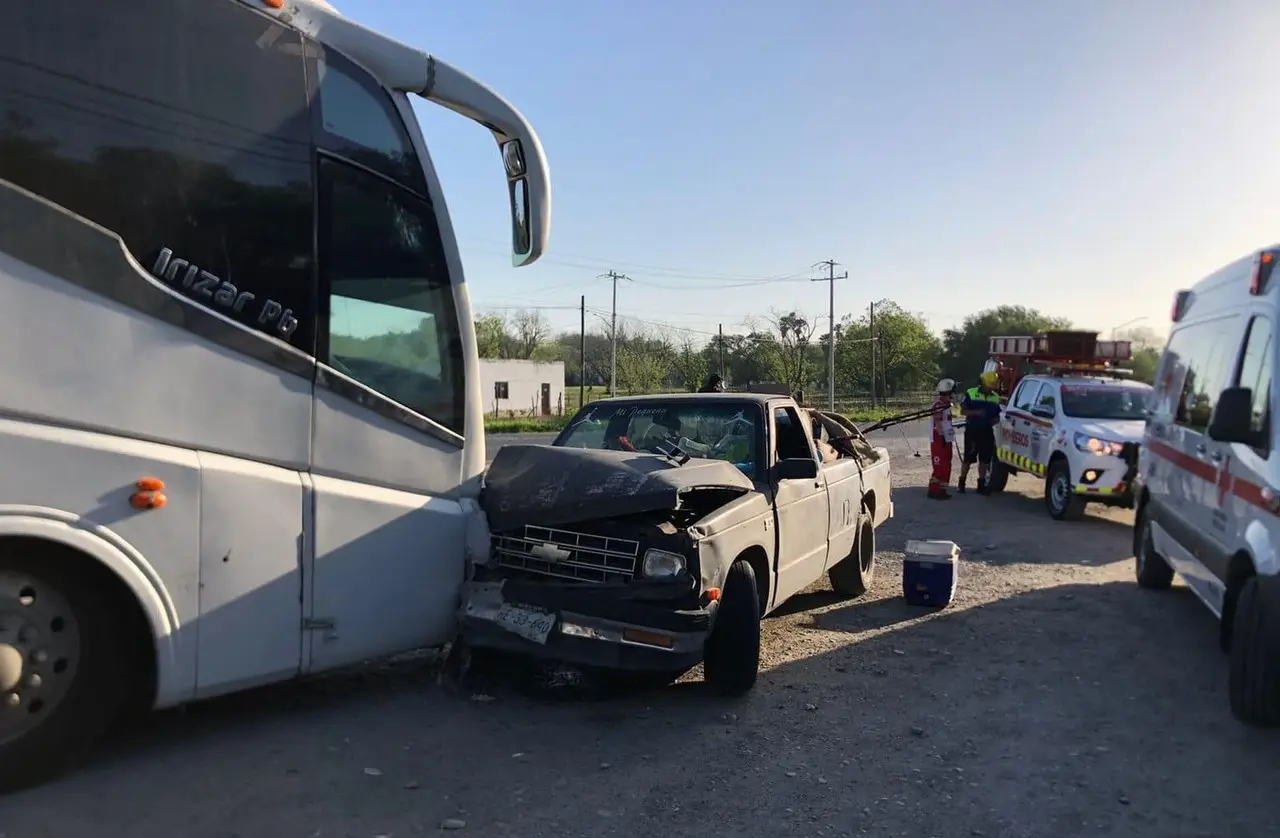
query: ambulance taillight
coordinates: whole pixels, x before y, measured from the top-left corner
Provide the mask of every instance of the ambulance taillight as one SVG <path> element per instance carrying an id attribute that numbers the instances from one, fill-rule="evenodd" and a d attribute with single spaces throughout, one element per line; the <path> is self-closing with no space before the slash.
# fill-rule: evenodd
<path id="1" fill-rule="evenodd" d="M 1262 295 L 1266 293 L 1276 264 L 1276 251 L 1262 251 L 1255 257 L 1249 290 L 1251 295 Z"/>

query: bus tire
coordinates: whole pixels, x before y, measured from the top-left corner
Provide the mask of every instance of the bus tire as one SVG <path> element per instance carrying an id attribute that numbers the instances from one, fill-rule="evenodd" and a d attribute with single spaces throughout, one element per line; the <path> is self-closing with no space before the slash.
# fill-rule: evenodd
<path id="1" fill-rule="evenodd" d="M 0 793 L 44 783 L 75 766 L 120 716 L 127 700 L 133 671 L 127 626 L 109 586 L 102 584 L 98 567 L 66 550 L 26 540 L 0 546 Z"/>
<path id="2" fill-rule="evenodd" d="M 754 687 L 758 675 L 761 634 L 760 599 L 753 568 L 746 560 L 737 560 L 728 572 L 710 634 L 705 645 L 704 662 L 704 680 L 713 691 L 726 696 L 742 696 Z"/>

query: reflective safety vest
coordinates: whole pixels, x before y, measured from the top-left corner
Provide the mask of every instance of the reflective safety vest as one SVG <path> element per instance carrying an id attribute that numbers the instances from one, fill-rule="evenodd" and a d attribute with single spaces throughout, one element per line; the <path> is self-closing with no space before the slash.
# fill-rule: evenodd
<path id="1" fill-rule="evenodd" d="M 979 402 L 990 402 L 998 404 L 1000 400 L 999 392 L 993 391 L 989 393 L 983 393 L 981 387 L 971 387 L 966 392 L 966 396 L 970 401 Z"/>

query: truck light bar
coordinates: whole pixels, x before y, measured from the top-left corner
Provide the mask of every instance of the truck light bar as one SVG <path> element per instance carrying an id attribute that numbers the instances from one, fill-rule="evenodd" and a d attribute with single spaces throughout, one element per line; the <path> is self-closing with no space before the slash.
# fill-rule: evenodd
<path id="1" fill-rule="evenodd" d="M 998 358 L 1017 358 L 1027 362 L 1040 363 L 1070 363 L 1100 365 L 1132 359 L 1132 341 L 1110 340 L 1097 340 L 1097 332 L 1077 332 L 1057 331 L 1027 336 L 997 336 L 989 338 L 989 355 Z"/>

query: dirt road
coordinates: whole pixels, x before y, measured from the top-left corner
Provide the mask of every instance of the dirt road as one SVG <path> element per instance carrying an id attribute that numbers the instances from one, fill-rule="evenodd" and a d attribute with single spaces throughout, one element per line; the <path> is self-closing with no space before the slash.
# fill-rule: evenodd
<path id="1" fill-rule="evenodd" d="M 1058 524 L 1045 516 L 1038 488 L 1018 477 L 1004 497 L 963 496 L 944 504 L 924 500 L 925 459 L 915 459 L 902 439 L 886 436 L 895 451 L 897 517 L 881 531 L 879 576 L 867 600 L 842 604 L 819 585 L 766 622 L 767 670 L 753 695 L 735 703 L 705 695 L 695 676 L 671 688 L 622 699 L 548 703 L 510 687 L 475 696 L 437 688 L 427 659 L 243 696 L 151 718 L 106 747 L 86 770 L 46 787 L 0 800 L 0 830 L 6 838 L 410 836 L 447 828 L 482 836 L 949 836 L 1152 836 L 1274 836 L 1280 736 L 1243 729 L 1227 713 L 1225 658 L 1216 650 L 1212 619 L 1182 586 L 1162 595 L 1138 590 L 1131 580 L 1129 512 L 1092 512 L 1084 522 Z M 920 613 L 900 603 L 900 552 L 908 537 L 949 537 L 966 548 L 958 603 L 941 614 Z"/>

